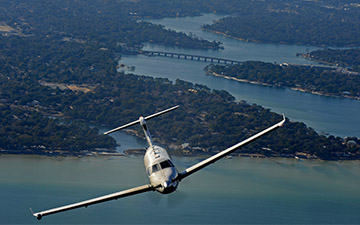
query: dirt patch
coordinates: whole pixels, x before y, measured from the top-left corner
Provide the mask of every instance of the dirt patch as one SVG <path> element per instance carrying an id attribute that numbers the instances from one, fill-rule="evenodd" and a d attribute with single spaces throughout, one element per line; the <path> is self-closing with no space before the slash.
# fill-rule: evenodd
<path id="1" fill-rule="evenodd" d="M 38 83 L 42 84 L 41 85 L 49 87 L 54 89 L 58 88 L 61 90 L 69 89 L 75 92 L 84 92 L 82 93 L 94 92 L 95 87 L 85 84 L 77 85 L 73 84 L 55 83 L 54 83 L 42 81 Z"/>
<path id="2" fill-rule="evenodd" d="M 5 24 L 1 23 L 0 24 L 0 32 L 14 32 L 15 30 L 15 29 Z"/>

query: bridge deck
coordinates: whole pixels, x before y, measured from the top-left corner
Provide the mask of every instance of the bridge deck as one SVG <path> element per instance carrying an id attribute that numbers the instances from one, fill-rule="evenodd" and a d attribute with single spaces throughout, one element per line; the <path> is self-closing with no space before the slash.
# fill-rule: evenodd
<path id="1" fill-rule="evenodd" d="M 234 60 L 220 58 L 214 57 L 197 55 L 189 54 L 177 53 L 171 52 L 153 51 L 149 51 L 145 50 L 147 51 L 140 51 L 137 53 L 149 56 L 159 56 L 173 58 L 183 59 L 190 60 L 194 60 L 208 62 L 212 62 L 226 64 L 238 64 L 242 63 L 242 62 Z"/>

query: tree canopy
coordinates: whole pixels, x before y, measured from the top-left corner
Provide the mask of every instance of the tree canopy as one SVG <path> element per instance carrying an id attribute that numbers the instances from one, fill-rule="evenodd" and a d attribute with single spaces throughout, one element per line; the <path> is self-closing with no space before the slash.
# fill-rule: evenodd
<path id="1" fill-rule="evenodd" d="M 360 50 L 359 48 L 351 49 L 337 49 L 325 48 L 327 49 L 313 51 L 307 54 L 304 54 L 305 57 L 323 63 L 337 65 L 344 67 L 350 67 L 353 71 L 360 72 Z"/>
<path id="2" fill-rule="evenodd" d="M 218 74 L 224 76 L 228 76 L 240 79 L 278 86 L 300 89 L 309 92 L 316 92 L 325 95 L 350 97 L 358 99 L 360 98 L 360 76 L 346 73 L 339 71 L 326 69 L 320 67 L 279 65 L 269 63 L 253 61 L 249 61 L 238 65 L 229 65 L 225 66 L 219 65 L 211 65 L 207 67 L 207 72 L 210 74 Z"/>

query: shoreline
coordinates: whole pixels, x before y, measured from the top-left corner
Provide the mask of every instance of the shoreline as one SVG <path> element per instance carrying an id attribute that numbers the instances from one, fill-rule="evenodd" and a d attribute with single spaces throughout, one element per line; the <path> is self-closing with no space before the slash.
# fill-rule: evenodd
<path id="1" fill-rule="evenodd" d="M 238 37 L 233 36 L 220 31 L 204 28 L 201 29 L 204 31 L 205 31 L 216 34 L 221 35 L 225 37 L 241 41 L 248 42 L 259 43 L 259 41 L 255 40 L 246 39 Z"/>
<path id="2" fill-rule="evenodd" d="M 201 29 L 203 30 L 212 33 L 216 34 L 229 38 L 236 40 L 237 40 L 249 43 L 259 43 L 268 44 L 272 44 L 281 45 L 279 44 L 286 45 L 297 45 L 310 46 L 312 45 L 300 43 L 293 43 L 281 42 L 265 41 L 261 41 L 253 39 L 247 39 L 230 35 L 220 31 L 204 28 Z"/>
<path id="3" fill-rule="evenodd" d="M 0 156 L 33 156 L 56 157 L 75 157 L 79 158 L 83 157 L 114 156 L 128 156 L 143 157 L 145 150 L 144 148 L 136 149 L 130 149 L 125 150 L 121 153 L 115 150 L 105 149 L 89 150 L 85 150 L 81 152 L 74 152 L 57 150 L 55 151 L 45 151 L 40 153 L 39 151 L 23 150 L 18 152 L 10 150 L 0 150 Z M 241 153 L 243 152 L 236 153 L 236 152 L 227 156 L 228 159 L 233 158 L 254 158 L 271 159 L 275 158 L 290 159 L 295 159 L 299 161 L 306 160 L 336 161 L 360 161 L 360 160 L 353 157 L 352 156 L 332 158 L 321 158 L 316 155 L 303 152 L 297 152 L 294 154 L 286 154 L 276 153 L 267 155 L 259 153 Z M 170 143 L 166 143 L 162 140 L 154 140 L 161 145 L 167 146 L 165 147 L 172 156 L 181 157 L 203 157 L 207 158 L 213 156 L 217 152 L 210 153 L 206 151 L 191 152 L 184 149 L 179 145 L 174 145 Z M 125 132 L 129 134 L 137 137 L 141 137 L 136 130 L 129 129 L 125 129 Z"/>
<path id="4" fill-rule="evenodd" d="M 349 65 L 339 65 L 336 63 L 325 61 L 317 59 L 312 55 L 309 53 L 304 53 L 300 54 L 299 52 L 299 56 L 308 60 L 316 62 L 320 64 L 332 66 L 335 66 L 341 69 L 346 71 L 347 74 L 352 75 L 360 75 L 360 72 L 354 71 L 348 71 L 347 68 L 349 68 L 353 69 L 353 66 Z"/>
<path id="5" fill-rule="evenodd" d="M 252 43 L 272 44 L 281 45 L 297 45 L 308 46 L 312 46 L 320 48 L 332 47 L 337 48 L 352 48 L 357 47 L 353 45 L 337 46 L 336 45 L 334 46 L 330 45 L 330 46 L 323 44 L 317 45 L 302 43 L 300 42 L 290 43 L 283 41 L 275 42 L 277 41 L 261 41 L 249 38 L 247 39 L 230 35 L 231 34 L 227 34 L 221 31 L 210 29 L 202 27 L 201 29 L 208 32 L 224 36 L 225 37 L 230 38 L 236 40 Z"/>
<path id="6" fill-rule="evenodd" d="M 323 93 L 315 91 L 311 91 L 303 88 L 293 87 L 283 86 L 279 86 L 271 84 L 254 81 L 243 79 L 238 78 L 225 75 L 217 74 L 219 73 L 211 72 L 213 73 L 208 73 L 206 74 L 210 75 L 226 79 L 231 80 L 233 80 L 244 83 L 248 83 L 253 84 L 267 86 L 272 86 L 277 87 L 288 88 L 292 90 L 317 95 L 329 97 L 341 98 L 357 100 L 360 100 L 360 97 L 347 96 L 330 94 Z"/>
<path id="7" fill-rule="evenodd" d="M 314 61 L 318 63 L 332 66 L 337 66 L 337 64 L 335 63 L 328 62 L 326 61 L 318 60 L 315 58 L 309 53 L 303 53 L 298 55 L 300 56 L 311 61 Z"/>
<path id="8" fill-rule="evenodd" d="M 75 152 L 73 152 L 65 150 L 57 150 L 53 151 L 47 150 L 42 152 L 28 149 L 26 150 L 7 150 L 1 149 L 0 152 L 0 156 L 3 155 L 23 155 L 21 156 L 30 155 L 46 156 L 51 157 L 84 157 L 105 156 L 124 156 L 126 155 L 121 153 L 114 150 L 103 149 L 101 150 L 86 150 Z"/>
<path id="9" fill-rule="evenodd" d="M 324 159 L 314 156 L 305 156 L 302 154 L 298 155 L 294 154 L 287 155 L 275 154 L 277 155 L 267 156 L 262 154 L 256 153 L 240 153 L 236 154 L 225 157 L 226 159 L 239 158 L 267 159 L 271 160 L 275 158 L 282 159 L 293 159 L 298 161 L 309 160 L 321 161 L 325 162 L 338 161 L 360 161 L 359 159 L 347 158 L 328 159 Z M 143 157 L 142 149 L 127 149 L 129 150 L 124 150 L 124 154 L 120 153 L 106 154 L 82 155 L 55 155 L 28 153 L 30 154 L 20 153 L 19 154 L 13 153 L 8 153 L 4 154 L 0 153 L 0 157 L 4 156 L 15 157 L 19 156 L 24 157 L 48 157 L 55 158 L 59 157 L 64 158 L 78 158 L 85 157 L 110 156 L 114 156 L 119 157 L 117 156 L 127 157 L 131 156 L 138 157 Z M 173 156 L 186 158 L 191 157 L 198 158 L 196 157 L 208 158 L 214 155 L 208 154 L 195 154 L 185 155 L 175 154 L 171 154 L 170 150 L 170 154 Z"/>

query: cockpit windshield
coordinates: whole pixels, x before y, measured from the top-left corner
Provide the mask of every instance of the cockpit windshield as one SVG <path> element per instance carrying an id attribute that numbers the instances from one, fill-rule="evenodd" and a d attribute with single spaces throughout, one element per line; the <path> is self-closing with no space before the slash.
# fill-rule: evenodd
<path id="1" fill-rule="evenodd" d="M 166 160 L 161 162 L 157 164 L 156 164 L 149 168 L 149 172 L 148 170 L 149 175 L 160 170 L 171 167 L 174 167 L 173 163 L 169 160 Z"/>
<path id="2" fill-rule="evenodd" d="M 170 160 L 168 160 L 161 162 L 160 165 L 162 169 L 170 167 L 174 167 L 174 166 Z"/>

